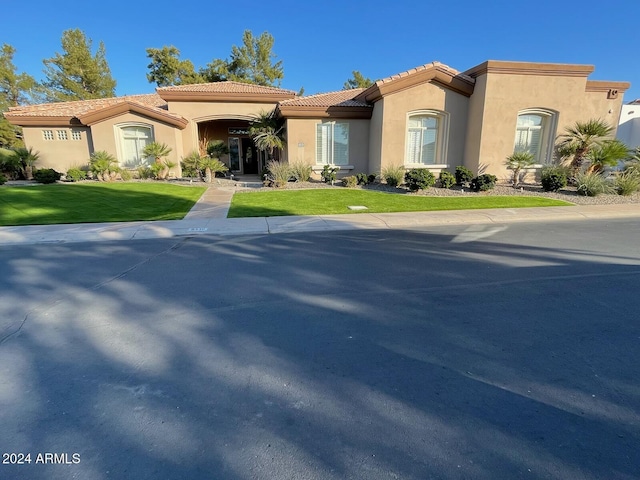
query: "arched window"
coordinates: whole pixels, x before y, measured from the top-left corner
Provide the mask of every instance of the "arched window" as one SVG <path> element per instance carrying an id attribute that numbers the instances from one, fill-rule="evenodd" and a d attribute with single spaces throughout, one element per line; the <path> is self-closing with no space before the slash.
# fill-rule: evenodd
<path id="1" fill-rule="evenodd" d="M 551 111 L 539 109 L 530 109 L 519 112 L 517 120 L 514 151 L 518 152 L 521 151 L 530 152 L 534 157 L 535 163 L 540 164 L 552 163 L 553 138 L 555 134 L 557 113 Z"/>
<path id="2" fill-rule="evenodd" d="M 445 113 L 436 111 L 421 111 L 409 113 L 407 120 L 407 127 L 405 161 L 405 165 L 440 165 L 446 163 L 446 147 L 448 123 L 448 117 Z"/>
<path id="3" fill-rule="evenodd" d="M 122 167 L 127 168 L 135 168 L 144 164 L 149 163 L 150 160 L 144 157 L 142 153 L 146 145 L 153 142 L 153 130 L 151 126 L 142 124 L 128 124 L 117 126 L 119 138 L 119 162 Z"/>

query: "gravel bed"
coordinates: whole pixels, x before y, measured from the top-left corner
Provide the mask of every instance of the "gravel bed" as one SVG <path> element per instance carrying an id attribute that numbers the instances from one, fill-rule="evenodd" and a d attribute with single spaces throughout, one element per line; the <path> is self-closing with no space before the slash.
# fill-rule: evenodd
<path id="1" fill-rule="evenodd" d="M 493 190 L 486 192 L 473 192 L 468 189 L 455 186 L 450 189 L 431 187 L 423 191 L 411 192 L 405 188 L 390 187 L 384 184 L 373 184 L 365 187 L 358 186 L 353 188 L 389 192 L 409 195 L 432 196 L 444 197 L 449 196 L 487 196 L 491 195 L 502 196 L 537 196 L 561 200 L 581 205 L 631 204 L 640 204 L 640 191 L 630 196 L 623 196 L 615 194 L 602 194 L 595 197 L 590 197 L 578 194 L 576 187 L 567 187 L 557 192 L 545 192 L 539 184 L 526 184 L 517 188 L 504 184 L 498 184 Z M 326 188 L 346 188 L 340 185 L 333 186 L 320 182 L 289 182 L 283 190 L 289 190 Z M 268 187 L 238 187 L 237 191 L 271 191 L 276 189 Z M 237 182 L 226 180 L 216 179 L 219 186 L 234 186 Z"/>

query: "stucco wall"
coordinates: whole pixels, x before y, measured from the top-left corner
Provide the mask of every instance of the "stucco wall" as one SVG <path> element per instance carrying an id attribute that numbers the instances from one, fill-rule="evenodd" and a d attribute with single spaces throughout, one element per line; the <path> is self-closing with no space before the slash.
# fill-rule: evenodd
<path id="1" fill-rule="evenodd" d="M 467 135 L 468 146 L 467 163 L 474 165 L 477 159 L 478 169 L 483 173 L 490 173 L 496 175 L 501 179 L 508 179 L 510 174 L 505 165 L 506 157 L 513 153 L 518 112 L 531 108 L 541 108 L 558 112 L 557 117 L 557 129 L 552 135 L 552 139 L 577 122 L 600 118 L 615 126 L 619 115 L 622 98 L 609 100 L 605 91 L 588 92 L 586 78 L 578 77 L 487 73 L 477 79 L 485 78 L 486 86 L 483 99 L 484 107 L 482 119 L 474 118 L 470 123 L 473 129 L 482 124 L 481 132 Z M 481 90 L 475 90 L 472 98 L 483 93 Z M 474 105 L 473 113 L 477 118 L 478 114 Z M 477 157 L 474 150 L 479 144 Z M 473 98 L 472 103 L 480 101 Z M 481 139 L 477 143 L 477 135 Z"/>
<path id="2" fill-rule="evenodd" d="M 321 123 L 321 119 L 287 119 L 287 157 L 289 162 L 301 162 L 316 167 L 316 124 Z M 355 173 L 369 173 L 369 120 L 357 119 L 336 119 L 335 121 L 349 124 L 349 165 L 354 167 L 348 171 L 340 172 L 343 176 Z"/>
<path id="3" fill-rule="evenodd" d="M 640 146 L 640 105 L 623 105 L 621 111 L 617 134 L 617 138 L 631 148 L 635 148 Z"/>
<path id="4" fill-rule="evenodd" d="M 181 133 L 184 150 L 183 155 L 198 149 L 198 122 L 216 119 L 238 119 L 249 120 L 254 118 L 262 112 L 271 112 L 275 107 L 276 103 L 242 103 L 208 102 L 184 102 L 170 101 L 168 104 L 168 111 L 178 114 L 189 120 L 189 124 Z"/>
<path id="5" fill-rule="evenodd" d="M 391 165 L 404 165 L 405 159 L 408 114 L 425 110 L 434 110 L 447 113 L 449 122 L 448 137 L 444 139 L 446 144 L 446 157 L 440 167 L 444 166 L 453 167 L 462 163 L 464 155 L 464 142 L 466 134 L 468 111 L 468 98 L 461 94 L 433 83 L 425 83 L 385 96 L 382 112 L 382 136 L 380 168 Z"/>
<path id="6" fill-rule="evenodd" d="M 25 144 L 39 153 L 39 160 L 34 167 L 39 168 L 52 168 L 61 173 L 65 173 L 70 167 L 86 165 L 88 161 L 91 151 L 92 137 L 90 129 L 86 127 L 24 127 L 23 132 Z M 44 140 L 43 135 L 43 130 L 51 130 L 54 136 L 54 140 Z M 67 131 L 67 140 L 59 140 L 56 133 L 60 130 Z M 72 131 L 77 131 L 81 132 L 82 140 L 72 140 Z"/>
<path id="7" fill-rule="evenodd" d="M 157 142 L 166 144 L 172 150 L 166 159 L 177 165 L 171 171 L 172 175 L 180 176 L 180 168 L 179 163 L 182 156 L 182 143 L 180 130 L 172 125 L 167 124 L 133 113 L 127 113 L 113 118 L 102 121 L 91 126 L 94 142 L 94 151 L 106 151 L 115 156 L 120 162 L 121 156 L 118 133 L 117 132 L 118 127 L 129 125 L 136 125 L 151 126 L 153 133 L 153 138 Z"/>

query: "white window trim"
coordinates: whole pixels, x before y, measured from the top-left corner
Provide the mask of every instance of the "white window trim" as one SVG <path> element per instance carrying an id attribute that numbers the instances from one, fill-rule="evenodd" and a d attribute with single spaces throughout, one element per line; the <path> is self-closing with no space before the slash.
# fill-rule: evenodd
<path id="1" fill-rule="evenodd" d="M 49 129 L 44 129 L 42 130 L 43 140 L 48 141 L 54 141 L 55 139 L 54 131 Z M 51 138 L 46 138 L 49 136 Z"/>
<path id="2" fill-rule="evenodd" d="M 350 130 L 351 130 L 349 122 L 339 121 L 326 121 L 324 122 L 319 122 L 315 124 L 315 149 L 314 153 L 315 157 L 315 166 L 321 171 L 326 164 L 334 167 L 339 167 L 346 170 L 353 169 L 353 165 L 349 165 L 350 155 Z M 318 157 L 318 125 L 332 125 L 332 148 L 330 163 L 320 163 Z M 347 164 L 341 165 L 335 163 L 335 154 L 334 156 L 335 148 L 334 133 L 336 124 L 347 125 Z"/>
<path id="3" fill-rule="evenodd" d="M 123 138 L 122 133 L 123 128 L 131 127 L 135 127 L 146 128 L 150 129 L 151 135 L 151 142 L 155 141 L 155 134 L 154 125 L 140 122 L 126 122 L 113 125 L 114 131 L 114 135 L 116 146 L 116 153 L 119 165 L 122 164 L 124 156 L 122 149 Z"/>
<path id="4" fill-rule="evenodd" d="M 518 118 L 522 115 L 538 115 L 546 117 L 546 126 L 543 128 L 541 158 L 546 161 L 532 165 L 530 168 L 535 169 L 540 169 L 549 164 L 553 163 L 554 149 L 554 140 L 556 137 L 559 113 L 554 110 L 542 108 L 529 108 L 518 111 L 516 118 L 516 123 L 514 131 L 514 143 L 513 150 L 515 153 L 518 128 L 517 124 Z"/>
<path id="5" fill-rule="evenodd" d="M 407 112 L 405 122 L 405 132 L 404 159 L 403 165 L 406 169 L 417 168 L 440 169 L 448 168 L 449 166 L 447 162 L 448 156 L 449 130 L 449 113 L 444 111 L 428 109 L 422 109 L 413 111 Z M 432 164 L 416 163 L 411 163 L 407 162 L 409 145 L 409 122 L 410 118 L 415 116 L 432 116 L 437 118 L 439 122 L 436 147 L 436 159 L 437 163 Z"/>

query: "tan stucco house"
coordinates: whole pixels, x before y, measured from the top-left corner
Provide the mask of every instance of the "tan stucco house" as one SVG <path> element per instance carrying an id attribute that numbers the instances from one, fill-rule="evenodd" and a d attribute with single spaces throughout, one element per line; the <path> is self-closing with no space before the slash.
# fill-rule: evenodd
<path id="1" fill-rule="evenodd" d="M 290 162 L 305 162 L 319 172 L 325 164 L 340 166 L 340 174 L 380 172 L 385 166 L 426 167 L 437 172 L 463 165 L 474 171 L 508 177 L 504 160 L 517 148 L 531 150 L 540 166 L 552 162 L 554 140 L 569 125 L 594 118 L 603 119 L 612 125 L 618 124 L 625 90 L 629 89 L 630 83 L 588 80 L 595 67 L 587 65 L 513 62 L 489 60 L 462 73 L 436 61 L 379 81 L 369 88 L 341 91 L 302 97 L 289 90 L 232 82 L 226 82 L 158 88 L 154 94 L 38 105 L 11 108 L 4 116 L 13 124 L 22 126 L 26 145 L 40 151 L 39 167 L 50 167 L 64 173 L 69 167 L 84 165 L 93 151 L 106 150 L 115 156 L 123 167 L 134 168 L 147 160 L 140 155 L 145 145 L 154 140 L 168 145 L 173 150 L 169 159 L 178 164 L 180 159 L 212 140 L 221 140 L 228 144 L 231 153 L 222 160 L 237 174 L 258 174 L 264 166 L 264 154 L 257 151 L 248 133 L 250 123 L 260 112 L 274 111 L 284 120 L 287 144 L 280 157 Z M 173 174 L 180 177 L 179 165 Z"/>

